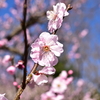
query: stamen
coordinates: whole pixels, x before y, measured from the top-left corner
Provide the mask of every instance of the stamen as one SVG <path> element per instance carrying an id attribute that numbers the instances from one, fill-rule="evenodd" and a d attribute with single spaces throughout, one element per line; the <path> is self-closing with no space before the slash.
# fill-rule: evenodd
<path id="1" fill-rule="evenodd" d="M 50 49 L 48 46 L 44 46 L 43 49 L 43 51 L 47 52 L 51 50 Z"/>

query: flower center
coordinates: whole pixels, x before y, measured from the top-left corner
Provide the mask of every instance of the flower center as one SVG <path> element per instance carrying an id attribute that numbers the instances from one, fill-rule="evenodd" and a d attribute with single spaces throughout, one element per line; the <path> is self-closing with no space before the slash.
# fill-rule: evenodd
<path id="1" fill-rule="evenodd" d="M 57 87 L 61 87 L 60 83 L 59 85 L 58 83 Z"/>
<path id="2" fill-rule="evenodd" d="M 57 18 L 57 14 L 53 13 L 52 14 L 52 20 L 55 20 Z"/>
<path id="3" fill-rule="evenodd" d="M 57 14 L 56 13 L 53 17 L 53 21 L 54 20 L 57 18 Z"/>
<path id="4" fill-rule="evenodd" d="M 51 50 L 50 49 L 48 46 L 44 46 L 43 49 L 43 51 L 47 52 Z"/>
<path id="5" fill-rule="evenodd" d="M 55 12 L 51 11 L 50 12 L 48 19 L 51 20 L 55 20 L 57 18 L 57 14 Z"/>

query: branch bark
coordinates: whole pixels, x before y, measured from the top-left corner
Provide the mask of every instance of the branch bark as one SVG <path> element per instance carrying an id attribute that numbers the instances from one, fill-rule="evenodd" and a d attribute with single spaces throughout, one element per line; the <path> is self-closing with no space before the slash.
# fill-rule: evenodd
<path id="1" fill-rule="evenodd" d="M 23 10 L 23 19 L 21 23 L 22 29 L 24 33 L 24 42 L 25 46 L 24 53 L 24 65 L 25 67 L 23 71 L 23 76 L 22 89 L 25 89 L 26 86 L 25 81 L 26 83 L 27 70 L 27 62 L 28 48 L 28 44 L 27 37 L 26 28 L 26 24 L 27 10 L 27 0 L 24 1 Z"/>
<path id="2" fill-rule="evenodd" d="M 38 13 L 37 13 L 33 16 L 32 16 L 27 20 L 26 24 L 26 28 L 27 28 L 37 23 L 42 23 L 47 20 L 44 20 L 47 18 L 43 17 L 45 18 L 42 17 L 45 16 L 45 12 L 40 12 Z M 19 27 L 18 25 L 16 29 L 15 27 L 12 31 L 13 32 L 9 34 L 11 35 L 6 36 L 5 38 L 9 40 L 11 40 L 13 36 L 18 35 L 22 30 L 22 28 L 20 24 Z"/>
<path id="3" fill-rule="evenodd" d="M 2 46 L 4 47 L 0 47 L 0 49 L 6 50 L 14 53 L 20 55 L 22 55 L 22 53 L 18 50 L 15 48 L 8 47 L 6 46 Z"/>
<path id="4" fill-rule="evenodd" d="M 29 83 L 32 77 L 32 74 L 35 73 L 36 70 L 38 66 L 38 64 L 34 64 L 33 68 L 30 73 L 27 77 L 26 79 L 25 86 Z M 25 88 L 23 90 L 22 86 L 22 84 L 20 88 L 19 88 L 17 93 L 16 94 L 15 98 L 12 100 L 20 100 L 20 97 L 23 92 Z"/>

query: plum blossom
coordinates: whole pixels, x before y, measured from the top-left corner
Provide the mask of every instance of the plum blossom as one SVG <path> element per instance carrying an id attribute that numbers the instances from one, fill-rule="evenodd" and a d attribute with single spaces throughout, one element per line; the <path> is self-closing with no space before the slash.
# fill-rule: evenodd
<path id="1" fill-rule="evenodd" d="M 58 3 L 55 5 L 53 5 L 53 11 L 47 11 L 47 17 L 49 21 L 48 26 L 48 30 L 52 33 L 56 30 L 60 28 L 62 24 L 63 20 L 63 17 L 67 16 L 70 14 L 67 12 L 66 5 L 63 3 Z"/>
<path id="2" fill-rule="evenodd" d="M 60 94 L 56 95 L 51 91 L 49 91 L 47 92 L 42 94 L 41 96 L 41 100 L 63 100 L 64 99 L 64 95 Z"/>
<path id="3" fill-rule="evenodd" d="M 59 77 L 63 79 L 66 79 L 67 75 L 68 76 L 66 71 L 64 70 L 60 73 Z"/>
<path id="4" fill-rule="evenodd" d="M 48 80 L 46 76 L 46 75 L 39 73 L 37 74 L 33 74 L 33 79 L 34 81 L 37 85 L 41 85 L 48 82 Z"/>
<path id="5" fill-rule="evenodd" d="M 41 100 L 54 100 L 55 96 L 55 94 L 50 91 L 47 92 L 42 94 L 41 96 Z"/>
<path id="6" fill-rule="evenodd" d="M 4 94 L 0 94 L 0 100 L 8 100 L 5 96 L 5 92 Z"/>
<path id="7" fill-rule="evenodd" d="M 47 79 L 46 75 L 50 75 L 54 74 L 56 70 L 54 69 L 56 68 L 50 67 L 44 67 L 42 70 L 38 71 L 34 74 L 33 75 L 33 79 L 32 80 L 38 85 L 40 85 L 48 82 L 48 77 Z"/>
<path id="8" fill-rule="evenodd" d="M 9 55 L 5 55 L 3 59 L 3 63 L 5 63 L 11 61 L 13 58 Z"/>
<path id="9" fill-rule="evenodd" d="M 47 67 L 55 66 L 58 62 L 58 58 L 56 57 L 59 57 L 63 51 L 63 43 L 62 45 L 59 41 L 58 43 L 58 36 L 53 34 L 51 34 L 47 32 L 42 32 L 39 37 L 39 38 L 35 40 L 35 42 L 30 46 L 32 47 L 30 56 L 35 63 L 37 63 L 42 66 L 49 66 Z"/>
<path id="10" fill-rule="evenodd" d="M 7 39 L 3 39 L 1 40 L 0 41 L 0 47 L 1 47 L 6 45 L 8 41 Z"/>
<path id="11" fill-rule="evenodd" d="M 63 100 L 64 98 L 64 94 L 67 88 L 68 84 L 72 81 L 72 77 L 68 77 L 68 73 L 67 72 L 63 70 L 58 77 L 54 79 L 51 85 L 51 87 L 49 91 L 45 93 L 44 92 L 41 96 L 41 100 Z M 72 69 L 71 71 L 70 69 L 72 75 L 73 72 Z"/>
<path id="12" fill-rule="evenodd" d="M 88 33 L 88 31 L 89 30 L 85 29 L 84 30 L 83 29 L 79 35 L 80 38 L 84 38 Z"/>
<path id="13" fill-rule="evenodd" d="M 72 82 L 73 78 L 74 77 L 68 77 L 68 73 L 66 71 L 62 71 L 58 77 L 54 79 L 52 83 L 51 90 L 56 93 L 60 93 L 60 94 L 64 93 L 67 88 L 68 85 Z"/>
<path id="14" fill-rule="evenodd" d="M 4 8 L 7 7 L 7 4 L 5 0 L 0 0 L 0 8 Z"/>
<path id="15" fill-rule="evenodd" d="M 58 77 L 59 78 L 56 78 L 53 80 L 51 90 L 56 93 L 64 93 L 67 88 L 66 81 Z"/>
<path id="16" fill-rule="evenodd" d="M 14 86 L 17 86 L 18 84 L 15 80 L 13 83 Z"/>
<path id="17" fill-rule="evenodd" d="M 9 66 L 11 67 L 8 67 L 6 71 L 10 74 L 13 75 L 14 75 L 16 70 L 14 66 Z"/>

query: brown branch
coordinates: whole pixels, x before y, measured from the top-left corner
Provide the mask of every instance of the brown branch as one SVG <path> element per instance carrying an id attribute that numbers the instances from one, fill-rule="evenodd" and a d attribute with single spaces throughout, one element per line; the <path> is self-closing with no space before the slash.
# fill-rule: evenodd
<path id="1" fill-rule="evenodd" d="M 25 84 L 26 85 L 29 83 L 32 77 L 32 74 L 35 73 L 36 70 L 38 66 L 38 64 L 34 64 L 34 66 L 29 75 L 27 76 Z M 22 84 L 21 86 L 18 90 L 14 99 L 12 100 L 20 100 L 20 97 L 24 90 L 22 87 Z"/>
<path id="2" fill-rule="evenodd" d="M 47 18 L 43 17 L 45 18 L 42 17 L 45 16 L 45 12 L 37 12 L 39 13 L 35 13 L 35 15 L 30 17 L 27 21 L 26 24 L 26 28 L 27 28 L 37 23 L 42 23 L 47 20 L 44 20 Z M 13 36 L 18 35 L 22 30 L 22 28 L 20 24 L 19 26 L 18 26 L 11 31 L 13 32 L 9 34 L 11 35 L 6 36 L 5 38 L 9 40 L 11 40 Z"/>
<path id="3" fill-rule="evenodd" d="M 26 24 L 27 10 L 27 0 L 24 1 L 23 10 L 23 21 L 21 23 L 24 34 L 24 41 L 25 45 L 24 54 L 24 65 L 25 67 L 23 71 L 23 77 L 22 88 L 23 90 L 26 86 L 25 81 L 26 83 L 27 70 L 27 62 L 28 48 L 28 44 L 27 37 L 26 28 Z"/>
<path id="4" fill-rule="evenodd" d="M 0 49 L 6 50 L 14 53 L 20 55 L 22 55 L 22 53 L 15 48 L 14 48 L 3 46 L 4 47 L 0 47 Z"/>

